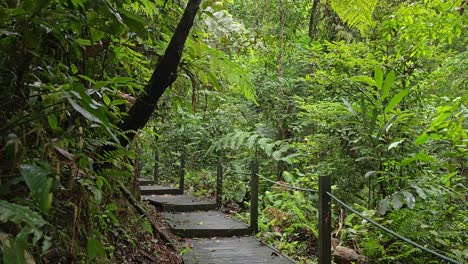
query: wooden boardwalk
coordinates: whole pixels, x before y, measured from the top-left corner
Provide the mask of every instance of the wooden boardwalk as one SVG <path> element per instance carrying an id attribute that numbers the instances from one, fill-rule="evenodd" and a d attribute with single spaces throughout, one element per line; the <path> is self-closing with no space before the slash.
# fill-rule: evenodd
<path id="1" fill-rule="evenodd" d="M 179 245 L 184 249 L 185 253 L 183 256 L 184 262 L 190 264 L 217 264 L 221 263 L 244 264 L 255 264 L 259 263 L 278 264 L 289 264 L 295 262 L 278 251 L 262 243 L 254 237 L 250 236 L 251 230 L 247 225 L 230 218 L 226 215 L 216 210 L 217 206 L 215 202 L 207 199 L 199 199 L 177 192 L 180 189 L 155 185 L 153 181 L 147 180 L 140 180 L 140 188 L 142 197 L 163 211 L 163 215 L 173 232 L 179 236 L 186 239 Z"/>

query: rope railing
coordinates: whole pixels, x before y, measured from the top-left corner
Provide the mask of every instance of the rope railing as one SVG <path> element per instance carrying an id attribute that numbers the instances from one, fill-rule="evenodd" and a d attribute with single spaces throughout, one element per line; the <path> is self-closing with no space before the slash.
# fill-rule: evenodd
<path id="1" fill-rule="evenodd" d="M 304 191 L 307 192 L 318 193 L 318 190 L 310 189 L 303 188 L 289 185 L 280 183 L 281 182 L 274 181 L 265 177 L 261 175 L 259 175 L 259 177 L 266 181 L 267 181 L 276 185 L 277 185 L 288 188 L 294 190 Z"/>
<path id="2" fill-rule="evenodd" d="M 379 224 L 370 218 L 365 216 L 347 204 L 345 203 L 329 192 L 324 192 L 334 200 L 353 213 L 364 219 L 373 225 L 399 239 L 419 249 L 451 263 L 457 264 L 461 264 L 461 263 L 453 259 L 439 253 L 433 250 L 427 248 L 405 237 L 404 237 L 390 229 L 384 226 Z M 264 176 L 259 174 L 259 177 L 266 181 L 289 189 L 303 191 L 308 192 L 317 193 L 320 191 L 316 190 L 303 188 L 292 186 L 275 181 L 269 179 Z"/>
<path id="3" fill-rule="evenodd" d="M 364 219 L 373 225 L 384 231 L 413 246 L 421 250 L 431 254 L 438 257 L 451 263 L 457 264 L 461 264 L 461 263 L 457 261 L 439 253 L 433 250 L 427 248 L 407 238 L 402 236 L 395 232 L 379 224 L 368 217 L 365 216 L 333 195 L 329 192 L 326 192 L 327 196 L 328 195 L 334 200 L 353 213 Z"/>
<path id="4" fill-rule="evenodd" d="M 421 245 L 405 237 L 365 216 L 349 205 L 345 203 L 331 193 L 331 182 L 329 176 L 323 176 L 319 177 L 319 188 L 318 190 L 299 187 L 286 184 L 272 180 L 258 173 L 258 162 L 252 162 L 250 172 L 246 172 L 234 170 L 222 164 L 222 159 L 218 159 L 217 188 L 217 204 L 221 204 L 222 183 L 223 169 L 230 172 L 243 175 L 249 175 L 251 178 L 251 190 L 252 194 L 251 201 L 251 212 L 250 227 L 254 235 L 258 230 L 258 182 L 260 178 L 275 185 L 281 186 L 289 189 L 313 193 L 318 193 L 319 197 L 319 248 L 318 252 L 319 258 L 319 264 L 331 264 L 331 202 L 333 200 L 350 211 L 378 228 L 403 241 L 423 251 L 450 263 L 457 264 L 461 264 L 460 262 Z M 180 171 L 180 176 L 181 186 L 183 186 L 184 170 L 184 160 L 182 159 Z"/>
<path id="5" fill-rule="evenodd" d="M 224 165 L 221 166 L 228 171 L 238 174 L 247 175 L 251 175 L 251 173 L 250 172 L 246 172 L 229 169 L 231 168 Z"/>
<path id="6" fill-rule="evenodd" d="M 310 189 L 303 188 L 289 185 L 274 181 L 260 174 L 259 173 L 259 177 L 266 181 L 267 181 L 273 184 L 288 188 L 294 190 L 305 191 L 307 192 L 318 193 L 318 190 Z M 240 171 L 231 170 L 231 169 L 223 165 L 224 166 L 222 167 L 231 172 L 246 175 L 250 175 L 250 173 L 248 173 Z"/>

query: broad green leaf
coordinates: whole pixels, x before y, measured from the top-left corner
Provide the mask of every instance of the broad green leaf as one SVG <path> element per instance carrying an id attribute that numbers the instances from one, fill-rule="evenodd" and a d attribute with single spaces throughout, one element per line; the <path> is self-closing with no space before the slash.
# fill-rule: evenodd
<path id="1" fill-rule="evenodd" d="M 144 18 L 137 14 L 127 10 L 123 8 L 118 8 L 119 13 L 123 16 L 123 20 L 124 22 L 130 29 L 131 30 L 135 32 L 139 32 L 144 31 L 147 24 L 146 20 Z"/>
<path id="2" fill-rule="evenodd" d="M 76 74 L 78 72 L 78 68 L 77 67 L 75 64 L 71 64 L 71 66 L 72 74 Z"/>
<path id="3" fill-rule="evenodd" d="M 403 98 L 409 94 L 409 90 L 408 89 L 404 89 L 406 90 L 403 90 L 394 96 L 386 107 L 384 111 L 386 113 L 392 110 L 393 110 L 394 107 L 400 103 Z"/>
<path id="4" fill-rule="evenodd" d="M 458 174 L 456 173 L 458 172 L 451 172 L 453 173 L 449 173 L 445 175 L 440 179 L 443 184 L 447 187 L 450 187 L 451 183 L 451 179 Z"/>
<path id="5" fill-rule="evenodd" d="M 95 239 L 89 239 L 87 243 L 87 251 L 88 263 L 91 263 L 94 259 L 99 258 L 105 258 L 106 256 L 106 252 L 104 247 L 102 243 L 99 241 Z"/>
<path id="6" fill-rule="evenodd" d="M 425 143 L 430 137 L 425 131 L 424 133 L 417 137 L 415 141 L 415 145 L 418 146 Z"/>
<path id="7" fill-rule="evenodd" d="M 47 118 L 48 118 L 48 123 L 51 129 L 56 129 L 58 125 L 58 121 L 55 115 L 53 114 L 49 114 Z"/>
<path id="8" fill-rule="evenodd" d="M 279 160 L 287 162 L 288 164 L 292 164 L 293 162 L 293 158 L 300 156 L 302 155 L 298 153 L 294 153 L 292 154 L 291 154 L 285 157 L 279 159 Z"/>
<path id="9" fill-rule="evenodd" d="M 19 226 L 23 226 L 26 225 L 27 227 L 26 231 L 33 234 L 33 243 L 37 242 L 41 238 L 43 234 L 40 228 L 47 223 L 38 212 L 33 211 L 28 207 L 15 204 L 2 200 L 0 200 L 0 222 L 4 223 L 11 222 Z"/>
<path id="10" fill-rule="evenodd" d="M 3 246 L 2 250 L 3 256 L 3 263 L 12 264 L 26 264 L 27 262 L 25 256 L 26 251 L 27 247 L 27 242 L 25 234 L 20 234 L 14 239 L 8 239 Z"/>
<path id="11" fill-rule="evenodd" d="M 75 42 L 80 45 L 84 46 L 91 45 L 91 41 L 86 39 L 78 38 L 79 39 L 75 39 Z"/>
<path id="12" fill-rule="evenodd" d="M 357 82 L 360 82 L 368 84 L 370 86 L 377 86 L 376 81 L 370 77 L 368 76 L 355 76 L 350 78 L 349 79 L 349 80 Z"/>
<path id="13" fill-rule="evenodd" d="M 385 79 L 385 80 L 382 87 L 382 100 L 383 100 L 388 97 L 390 89 L 393 85 L 395 81 L 395 73 L 396 72 L 392 71 L 390 72 L 389 72 Z"/>
<path id="14" fill-rule="evenodd" d="M 80 8 L 84 8 L 84 2 L 85 2 L 87 1 L 79 0 L 71 0 L 72 3 L 75 8 L 82 7 Z"/>
<path id="15" fill-rule="evenodd" d="M 374 77 L 377 88 L 380 90 L 382 89 L 383 81 L 383 72 L 379 65 L 374 68 Z"/>
<path id="16" fill-rule="evenodd" d="M 111 99 L 105 94 L 103 94 L 103 100 L 106 106 L 109 106 L 111 102 Z"/>
<path id="17" fill-rule="evenodd" d="M 37 165 L 33 164 L 21 164 L 20 167 L 20 172 L 24 179 L 33 196 L 34 201 L 41 211 L 45 213 L 50 209 L 52 201 L 52 195 L 50 191 L 52 184 L 52 179 L 47 177 L 51 172 L 51 171 Z"/>
<path id="18" fill-rule="evenodd" d="M 67 97 L 68 100 L 72 107 L 84 117 L 90 121 L 95 122 L 93 123 L 103 124 L 103 123 L 100 119 L 90 112 L 81 106 L 74 100 L 70 97 Z"/>
<path id="19" fill-rule="evenodd" d="M 418 153 L 413 157 L 405 158 L 401 163 L 402 166 L 405 166 L 415 161 L 423 161 L 427 162 L 432 161 L 435 159 L 431 157 L 426 154 L 422 153 Z"/>

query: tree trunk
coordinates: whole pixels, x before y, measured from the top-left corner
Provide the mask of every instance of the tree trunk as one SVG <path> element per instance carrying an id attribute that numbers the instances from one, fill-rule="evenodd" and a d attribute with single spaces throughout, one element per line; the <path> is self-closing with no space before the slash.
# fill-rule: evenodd
<path id="1" fill-rule="evenodd" d="M 318 18 L 318 5 L 320 0 L 313 0 L 313 5 L 310 12 L 309 29 L 308 33 L 311 40 L 312 42 L 315 38 L 316 40 L 317 34 Z"/>
<path id="2" fill-rule="evenodd" d="M 123 132 L 136 131 L 144 127 L 155 109 L 156 103 L 170 85 L 176 80 L 177 74 L 177 69 L 182 56 L 183 49 L 190 30 L 193 25 L 195 17 L 198 11 L 201 0 L 190 0 L 187 5 L 168 46 L 164 54 L 152 75 L 149 83 L 145 88 L 144 93 L 139 96 L 128 112 L 128 115 L 117 125 Z M 126 146 L 133 138 L 136 133 L 129 133 L 126 138 L 121 138 L 121 145 Z"/>

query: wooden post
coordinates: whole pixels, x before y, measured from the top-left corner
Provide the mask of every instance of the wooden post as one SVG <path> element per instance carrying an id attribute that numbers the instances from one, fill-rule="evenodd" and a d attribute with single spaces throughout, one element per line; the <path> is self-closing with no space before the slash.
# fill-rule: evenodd
<path id="1" fill-rule="evenodd" d="M 155 182 L 155 184 L 159 184 L 159 153 L 158 149 L 155 149 L 154 156 L 154 170 L 153 179 Z"/>
<path id="2" fill-rule="evenodd" d="M 179 172 L 179 188 L 182 193 L 184 192 L 184 186 L 185 168 L 185 153 L 181 153 L 180 169 Z"/>
<path id="3" fill-rule="evenodd" d="M 251 166 L 251 178 L 250 182 L 251 194 L 250 217 L 250 226 L 252 234 L 256 234 L 258 231 L 258 181 L 259 183 L 258 176 L 258 162 L 256 159 L 252 161 Z"/>
<path id="4" fill-rule="evenodd" d="M 319 237 L 319 250 L 318 254 L 319 258 L 319 264 L 331 264 L 331 197 L 326 193 L 331 191 L 331 181 L 330 176 L 320 176 L 319 179 Z"/>
<path id="5" fill-rule="evenodd" d="M 220 208 L 222 205 L 222 191 L 223 177 L 222 158 L 223 157 L 218 157 L 217 172 L 216 199 L 216 203 L 218 208 Z"/>

